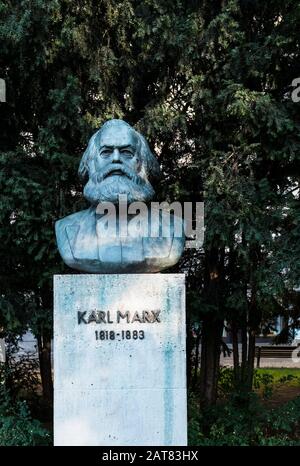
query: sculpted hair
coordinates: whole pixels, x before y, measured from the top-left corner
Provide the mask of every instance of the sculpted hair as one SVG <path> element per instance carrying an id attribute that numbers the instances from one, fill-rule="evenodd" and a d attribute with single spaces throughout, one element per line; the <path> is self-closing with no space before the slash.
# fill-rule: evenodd
<path id="1" fill-rule="evenodd" d="M 95 159 L 98 155 L 98 147 L 97 143 L 101 135 L 101 133 L 106 127 L 114 125 L 116 126 L 121 125 L 125 125 L 133 131 L 136 136 L 138 141 L 138 145 L 137 149 L 142 163 L 142 171 L 144 176 L 150 181 L 152 181 L 159 178 L 160 174 L 160 168 L 157 160 L 151 151 L 145 138 L 125 121 L 121 120 L 117 120 L 113 119 L 106 122 L 90 139 L 87 148 L 84 153 L 81 160 L 78 172 L 80 179 L 84 182 L 88 180 L 91 173 L 95 173 L 95 165 L 94 163 Z"/>

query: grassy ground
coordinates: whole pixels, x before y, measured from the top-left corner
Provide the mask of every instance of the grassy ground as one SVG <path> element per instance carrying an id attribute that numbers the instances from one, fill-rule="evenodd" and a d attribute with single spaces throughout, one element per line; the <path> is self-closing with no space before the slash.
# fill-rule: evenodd
<path id="1" fill-rule="evenodd" d="M 272 377 L 269 386 L 269 396 L 265 397 L 265 387 L 261 387 L 255 391 L 263 398 L 263 402 L 266 407 L 275 408 L 300 396 L 300 369 L 296 368 L 265 368 L 261 369 L 257 369 L 258 375 L 268 375 Z"/>
<path id="2" fill-rule="evenodd" d="M 234 392 L 233 377 L 233 371 L 229 368 L 223 368 L 220 374 L 219 384 L 220 396 L 216 405 L 201 413 L 198 396 L 192 392 L 189 401 L 189 445 L 230 446 L 246 446 L 253 445 L 282 446 L 300 445 L 300 368 L 264 368 L 256 369 L 254 378 L 255 392 L 247 396 L 241 391 Z"/>
<path id="3" fill-rule="evenodd" d="M 300 380 L 300 368 L 262 368 L 256 370 L 260 373 L 264 373 L 272 375 L 275 383 L 279 381 L 280 379 L 284 377 L 289 377 L 287 376 L 292 375 L 299 378 Z M 297 384 L 297 380 L 291 380 L 290 384 Z"/>

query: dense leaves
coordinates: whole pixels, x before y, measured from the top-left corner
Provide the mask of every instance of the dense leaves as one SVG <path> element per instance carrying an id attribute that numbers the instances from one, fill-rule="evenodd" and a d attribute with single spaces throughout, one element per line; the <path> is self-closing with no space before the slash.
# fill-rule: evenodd
<path id="1" fill-rule="evenodd" d="M 157 192 L 161 199 L 205 201 L 206 235 L 203 250 L 187 251 L 179 267 L 188 274 L 188 318 L 202 327 L 202 398 L 209 402 L 215 400 L 219 350 L 224 319 L 235 340 L 241 332 L 243 343 L 243 360 L 235 359 L 237 383 L 252 385 L 253 349 L 256 333 L 278 314 L 285 315 L 289 325 L 296 326 L 299 319 L 299 300 L 296 289 L 299 285 L 300 244 L 299 177 L 300 130 L 299 105 L 291 100 L 292 80 L 300 75 L 299 38 L 300 6 L 298 1 L 230 0 L 226 1 L 92 0 L 0 0 L 0 74 L 7 84 L 7 102 L 0 104 L 1 131 L 0 164 L 0 220 L 1 324 L 7 332 L 22 332 L 29 324 L 37 336 L 51 337 L 52 274 L 66 271 L 56 250 L 53 227 L 55 220 L 85 206 L 76 172 L 81 155 L 91 133 L 109 118 L 123 118 L 145 134 L 158 156 L 164 175 Z"/>

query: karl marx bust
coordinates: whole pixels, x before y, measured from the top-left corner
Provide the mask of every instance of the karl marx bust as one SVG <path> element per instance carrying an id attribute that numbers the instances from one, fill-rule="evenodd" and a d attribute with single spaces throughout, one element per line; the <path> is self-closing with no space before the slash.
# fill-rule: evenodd
<path id="1" fill-rule="evenodd" d="M 109 202 L 117 205 L 121 195 L 126 195 L 129 204 L 138 201 L 149 204 L 155 193 L 151 183 L 157 179 L 160 171 L 158 162 L 150 150 L 145 138 L 123 120 L 110 120 L 103 125 L 91 138 L 81 161 L 79 169 L 79 176 L 86 184 L 83 191 L 84 196 L 91 204 L 90 208 L 70 215 L 56 222 L 55 226 L 58 249 L 65 263 L 72 268 L 89 273 L 148 273 L 157 272 L 172 266 L 177 263 L 184 249 L 183 219 L 170 214 L 169 234 L 164 236 L 160 233 L 154 237 L 150 235 L 143 235 L 138 231 L 132 231 L 126 237 L 119 235 L 114 236 L 102 235 L 103 230 L 99 227 L 101 219 L 97 206 Z M 161 231 L 162 216 L 160 215 L 155 226 Z M 147 223 L 156 222 L 147 214 Z M 117 224 L 119 219 L 117 214 Z"/>

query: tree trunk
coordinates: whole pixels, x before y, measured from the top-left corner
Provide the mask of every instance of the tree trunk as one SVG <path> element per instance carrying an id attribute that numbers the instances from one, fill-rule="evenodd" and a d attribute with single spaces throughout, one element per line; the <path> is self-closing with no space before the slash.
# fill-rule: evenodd
<path id="1" fill-rule="evenodd" d="M 255 359 L 255 345 L 256 339 L 255 330 L 254 332 L 253 330 L 249 332 L 248 354 L 248 358 L 247 365 L 248 366 L 247 377 L 246 385 L 248 391 L 251 391 L 253 386 L 254 367 Z"/>
<path id="2" fill-rule="evenodd" d="M 5 356 L 4 369 L 4 382 L 5 392 L 11 396 L 14 397 L 14 385 L 13 380 L 11 375 L 10 356 L 9 351 L 7 351 Z"/>
<path id="3" fill-rule="evenodd" d="M 240 374 L 239 357 L 238 336 L 238 330 L 236 325 L 232 322 L 231 325 L 232 344 L 233 354 L 233 362 L 234 368 L 233 366 L 234 373 L 234 377 L 235 387 L 239 386 L 240 382 Z"/>
<path id="4" fill-rule="evenodd" d="M 39 359 L 41 379 L 42 385 L 43 396 L 46 401 L 51 404 L 53 399 L 53 385 L 51 367 L 51 337 L 45 333 L 41 332 L 41 334 L 37 336 L 38 348 Z"/>
<path id="5" fill-rule="evenodd" d="M 195 353 L 195 357 L 194 374 L 192 388 L 195 389 L 196 387 L 198 375 L 199 363 L 199 354 L 201 335 L 201 331 L 202 330 L 198 329 L 196 341 L 195 346 L 196 350 Z"/>
<path id="6" fill-rule="evenodd" d="M 223 321 L 214 319 L 211 315 L 203 321 L 201 347 L 201 359 L 200 382 L 200 399 L 202 408 L 208 407 L 216 403 L 217 396 L 217 384 L 219 369 L 220 353 L 221 341 L 223 326 Z"/>
<path id="7" fill-rule="evenodd" d="M 206 302 L 211 308 L 209 312 L 204 316 L 202 325 L 201 340 L 201 357 L 200 380 L 200 398 L 201 408 L 205 408 L 215 404 L 217 397 L 217 384 L 218 380 L 220 356 L 222 332 L 224 325 L 224 319 L 216 316 L 221 315 L 220 310 L 222 304 L 223 290 L 225 277 L 224 272 L 225 250 L 224 248 L 219 249 L 214 247 L 206 252 L 205 257 L 204 288 L 204 294 Z"/>
<path id="8" fill-rule="evenodd" d="M 246 389 L 251 392 L 253 385 L 254 368 L 255 360 L 255 353 L 256 333 L 259 329 L 260 324 L 262 317 L 262 313 L 260 308 L 257 304 L 257 285 L 256 280 L 255 273 L 259 266 L 261 253 L 259 245 L 255 245 L 251 250 L 252 266 L 250 270 L 251 297 L 249 307 L 249 332 L 248 351 L 247 366 Z"/>
<path id="9" fill-rule="evenodd" d="M 187 323 L 187 333 L 186 342 L 187 362 L 187 386 L 189 389 L 191 385 L 192 375 L 192 362 L 193 342 L 193 337 L 190 322 L 188 318 Z"/>
<path id="10" fill-rule="evenodd" d="M 241 326 L 241 344 L 242 348 L 241 367 L 241 383 L 244 387 L 246 381 L 248 377 L 248 368 L 247 364 L 248 350 L 248 339 L 247 322 L 247 318 L 245 315 Z"/>

